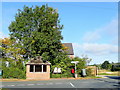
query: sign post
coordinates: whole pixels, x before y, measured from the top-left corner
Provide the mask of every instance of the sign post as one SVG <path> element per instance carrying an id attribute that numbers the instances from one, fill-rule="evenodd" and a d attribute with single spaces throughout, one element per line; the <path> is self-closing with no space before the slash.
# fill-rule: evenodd
<path id="1" fill-rule="evenodd" d="M 76 64 L 80 62 L 78 61 L 72 61 L 70 62 L 75 64 L 75 78 L 77 78 L 76 68 Z"/>

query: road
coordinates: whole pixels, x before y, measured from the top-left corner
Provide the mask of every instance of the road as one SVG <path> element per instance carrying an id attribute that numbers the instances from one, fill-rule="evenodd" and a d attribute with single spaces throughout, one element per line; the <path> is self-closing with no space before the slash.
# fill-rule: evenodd
<path id="1" fill-rule="evenodd" d="M 2 82 L 2 88 L 117 88 L 119 87 L 120 89 L 120 84 L 119 86 L 120 82 L 118 81 L 120 78 L 120 77 L 114 76 L 106 76 L 106 78 L 88 79 L 53 79 L 41 81 L 23 81 L 7 82 Z"/>

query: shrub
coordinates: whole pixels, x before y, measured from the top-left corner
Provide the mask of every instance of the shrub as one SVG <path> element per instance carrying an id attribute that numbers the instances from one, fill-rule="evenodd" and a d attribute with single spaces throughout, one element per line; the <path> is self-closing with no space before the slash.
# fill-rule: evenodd
<path id="1" fill-rule="evenodd" d="M 51 73 L 50 76 L 52 78 L 64 78 L 73 77 L 72 73 L 69 71 L 67 71 L 67 72 L 59 74 L 55 74 Z"/>
<path id="2" fill-rule="evenodd" d="M 68 78 L 68 73 L 65 73 L 60 76 L 63 78 Z"/>
<path id="3" fill-rule="evenodd" d="M 10 72 L 9 73 L 9 68 L 1 68 L 3 69 L 3 73 L 2 78 L 9 78 Z"/>
<path id="4" fill-rule="evenodd" d="M 120 65 L 112 65 L 111 71 L 120 71 Z"/>
<path id="5" fill-rule="evenodd" d="M 51 78 L 61 78 L 61 74 L 51 74 Z"/>
<path id="6" fill-rule="evenodd" d="M 17 67 L 3 67 L 2 70 L 3 68 L 3 73 L 2 78 L 11 78 L 24 79 L 26 78 L 25 68 L 21 69 Z"/>

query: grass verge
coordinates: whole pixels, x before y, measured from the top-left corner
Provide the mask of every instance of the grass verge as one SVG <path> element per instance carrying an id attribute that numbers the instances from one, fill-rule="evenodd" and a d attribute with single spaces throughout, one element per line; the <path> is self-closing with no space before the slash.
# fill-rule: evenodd
<path id="1" fill-rule="evenodd" d="M 114 74 L 102 73 L 97 74 L 100 75 L 107 75 L 118 76 L 118 74 Z"/>

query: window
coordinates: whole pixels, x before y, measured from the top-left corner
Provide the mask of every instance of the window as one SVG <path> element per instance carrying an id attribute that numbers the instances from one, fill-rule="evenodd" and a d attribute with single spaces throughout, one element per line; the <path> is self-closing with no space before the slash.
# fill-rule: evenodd
<path id="1" fill-rule="evenodd" d="M 35 72 L 42 72 L 42 65 L 35 65 Z"/>
<path id="2" fill-rule="evenodd" d="M 34 66 L 32 65 L 30 65 L 30 72 L 33 72 L 34 70 Z"/>
<path id="3" fill-rule="evenodd" d="M 47 72 L 47 65 L 30 65 L 30 72 Z"/>
<path id="4" fill-rule="evenodd" d="M 48 71 L 45 69 L 47 69 L 45 64 L 44 66 L 43 64 L 43 72 L 44 72 Z"/>

